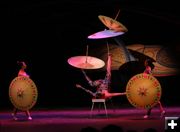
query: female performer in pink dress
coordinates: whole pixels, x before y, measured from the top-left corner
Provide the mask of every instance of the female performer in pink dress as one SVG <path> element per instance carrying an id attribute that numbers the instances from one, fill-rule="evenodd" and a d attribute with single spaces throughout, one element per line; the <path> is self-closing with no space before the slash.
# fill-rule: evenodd
<path id="1" fill-rule="evenodd" d="M 20 65 L 21 65 L 21 68 L 18 73 L 18 76 L 23 76 L 28 77 L 30 76 L 26 73 L 25 68 L 26 70 L 27 66 L 25 62 L 18 62 L 20 61 L 16 62 Z M 14 109 L 12 115 L 14 120 L 18 120 L 18 118 L 16 116 L 18 109 L 14 107 Z M 32 120 L 32 118 L 30 114 L 29 110 L 25 111 L 25 112 L 28 118 L 28 120 Z"/>
<path id="2" fill-rule="evenodd" d="M 152 71 L 154 68 L 154 66 L 151 60 L 150 59 L 146 59 L 144 63 L 145 67 L 145 69 L 143 73 L 146 74 L 151 74 L 152 76 Z M 159 107 L 160 105 L 160 110 L 161 114 L 160 117 L 163 117 L 165 113 L 165 111 L 163 107 L 162 106 L 161 102 L 159 101 L 158 100 Z M 143 117 L 146 119 L 150 116 L 152 108 L 149 108 L 147 111 L 146 115 Z"/>

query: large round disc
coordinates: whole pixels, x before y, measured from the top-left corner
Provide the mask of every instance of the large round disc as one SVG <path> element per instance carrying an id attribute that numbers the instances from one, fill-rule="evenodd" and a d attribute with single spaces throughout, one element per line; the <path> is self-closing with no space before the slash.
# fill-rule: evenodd
<path id="1" fill-rule="evenodd" d="M 146 109 L 151 108 L 157 104 L 161 97 L 161 86 L 158 80 L 154 77 L 151 75 L 142 73 L 134 76 L 130 79 L 126 87 L 126 91 L 127 97 L 130 103 L 134 106 L 140 108 L 144 108 Z"/>
<path id="2" fill-rule="evenodd" d="M 15 107 L 18 109 L 23 111 L 31 109 L 35 104 L 37 100 L 38 94 L 37 88 L 34 82 L 28 77 L 23 76 L 19 76 L 15 78 L 14 78 L 10 84 L 9 89 L 9 96 L 10 100 L 14 106 Z"/>

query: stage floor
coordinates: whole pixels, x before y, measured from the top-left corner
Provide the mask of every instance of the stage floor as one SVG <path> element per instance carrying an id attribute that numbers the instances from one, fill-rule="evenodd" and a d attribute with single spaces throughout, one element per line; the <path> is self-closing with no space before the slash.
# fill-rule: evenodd
<path id="1" fill-rule="evenodd" d="M 87 126 L 93 127 L 99 130 L 99 131 L 106 126 L 112 124 L 121 127 L 125 132 L 134 130 L 137 132 L 142 132 L 148 128 L 154 128 L 159 132 L 163 132 L 165 127 L 165 118 L 160 118 L 160 113 L 158 108 L 153 108 L 151 116 L 149 119 L 143 119 L 143 115 L 147 112 L 143 109 L 129 108 L 124 108 L 108 109 L 108 116 L 107 118 L 103 108 L 100 109 L 94 108 L 91 118 L 90 116 L 90 108 L 64 108 L 62 109 L 31 109 L 31 113 L 33 120 L 30 121 L 26 120 L 25 113 L 21 112 L 18 113 L 19 121 L 14 121 L 11 116 L 11 110 L 4 110 L 0 112 L 0 132 L 16 132 L 20 131 L 29 132 L 80 132 L 82 128 L 89 127 Z M 171 117 L 176 117 L 176 116 L 180 117 L 180 107 L 165 107 L 166 115 L 164 116 Z"/>

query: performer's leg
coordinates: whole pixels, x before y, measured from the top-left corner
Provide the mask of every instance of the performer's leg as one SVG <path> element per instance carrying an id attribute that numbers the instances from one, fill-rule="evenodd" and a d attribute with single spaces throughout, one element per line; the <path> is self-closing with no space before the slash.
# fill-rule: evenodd
<path id="1" fill-rule="evenodd" d="M 105 93 L 105 97 L 108 98 L 116 96 L 126 95 L 126 92 L 122 93 L 110 93 L 106 91 Z"/>
<path id="2" fill-rule="evenodd" d="M 16 110 L 18 109 L 14 107 L 12 114 L 14 120 L 18 120 L 17 119 L 16 115 L 18 110 Z"/>
<path id="3" fill-rule="evenodd" d="M 14 115 L 16 115 L 18 110 L 16 110 L 18 109 L 14 107 L 13 111 Z"/>
<path id="4" fill-rule="evenodd" d="M 160 101 L 158 102 L 160 109 L 161 112 L 164 111 L 164 110 Z"/>
<path id="5" fill-rule="evenodd" d="M 95 97 L 96 95 L 96 93 L 94 93 L 91 91 L 85 88 L 78 84 L 76 84 L 77 89 L 78 88 L 82 88 L 81 89 Z"/>
<path id="6" fill-rule="evenodd" d="M 162 106 L 161 102 L 159 101 L 158 103 L 160 107 L 160 111 L 161 113 L 160 117 L 163 117 L 165 114 L 166 113 L 163 107 Z"/>
<path id="7" fill-rule="evenodd" d="M 147 113 L 148 117 L 151 113 L 152 108 L 151 108 L 149 109 L 148 109 Z"/>
<path id="8" fill-rule="evenodd" d="M 150 108 L 149 110 L 148 108 L 146 115 L 143 117 L 146 119 L 150 116 L 152 108 Z"/>
<path id="9" fill-rule="evenodd" d="M 28 109 L 27 111 L 25 111 L 28 118 L 28 120 L 32 120 L 32 118 Z"/>

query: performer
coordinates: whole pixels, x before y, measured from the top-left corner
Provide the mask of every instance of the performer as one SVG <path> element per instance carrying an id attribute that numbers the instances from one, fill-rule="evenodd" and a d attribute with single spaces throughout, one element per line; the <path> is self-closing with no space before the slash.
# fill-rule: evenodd
<path id="1" fill-rule="evenodd" d="M 122 93 L 110 93 L 109 91 L 111 80 L 111 67 L 112 59 L 111 54 L 108 53 L 107 65 L 106 70 L 106 75 L 104 79 L 100 79 L 93 81 L 87 76 L 84 70 L 82 70 L 83 73 L 90 86 L 94 87 L 96 88 L 96 92 L 93 92 L 85 88 L 78 84 L 76 84 L 76 87 L 80 88 L 92 95 L 93 97 L 98 98 L 110 98 L 114 96 L 126 95 L 126 92 Z"/>
<path id="2" fill-rule="evenodd" d="M 146 59 L 144 63 L 145 67 L 145 69 L 143 73 L 144 73 L 144 77 L 146 74 L 151 74 L 152 76 L 152 70 L 154 69 L 154 65 L 150 59 Z M 159 101 L 158 102 L 159 105 L 160 107 L 161 116 L 160 114 L 161 119 L 165 114 L 165 111 L 163 107 L 162 106 L 161 102 Z M 145 114 L 144 119 L 146 119 L 150 116 L 152 108 L 150 108 L 149 110 L 148 108 L 146 115 Z"/>
<path id="3" fill-rule="evenodd" d="M 19 63 L 17 64 L 21 66 L 21 68 L 18 73 L 18 76 L 24 76 L 28 77 L 30 76 L 26 73 L 25 68 L 26 70 L 27 66 L 25 62 L 18 62 L 20 61 L 16 62 Z M 14 109 L 12 115 L 14 120 L 18 120 L 18 117 L 17 119 L 16 115 L 18 111 L 18 109 L 14 107 Z M 32 120 L 32 118 L 30 114 L 29 110 L 25 111 L 25 112 L 28 118 L 28 120 Z"/>

